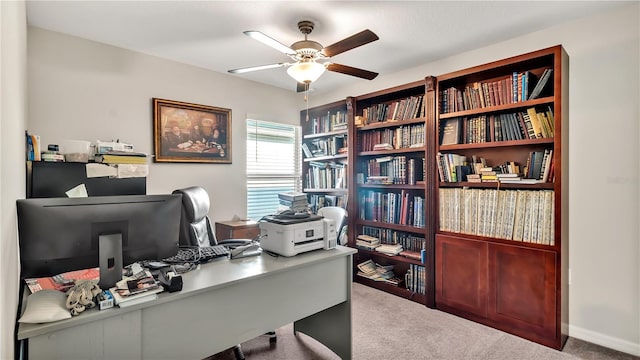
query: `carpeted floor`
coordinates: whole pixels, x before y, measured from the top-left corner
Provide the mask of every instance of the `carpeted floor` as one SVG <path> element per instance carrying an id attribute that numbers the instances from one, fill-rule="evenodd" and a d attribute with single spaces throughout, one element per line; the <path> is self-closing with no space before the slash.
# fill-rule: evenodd
<path id="1" fill-rule="evenodd" d="M 394 359 L 435 359 L 546 360 L 577 359 L 600 360 L 640 360 L 640 358 L 605 348 L 576 339 L 570 338 L 561 352 L 500 331 L 436 310 L 354 282 L 352 295 L 353 359 L 357 360 Z M 241 344 L 247 360 L 290 360 L 294 359 L 317 360 L 339 359 L 340 358 L 318 342 L 304 334 L 294 335 L 292 323 L 276 330 L 277 336 L 277 344 L 271 346 L 266 335 Z M 226 351 L 208 358 L 208 360 L 218 360 L 235 359 L 232 351 Z"/>

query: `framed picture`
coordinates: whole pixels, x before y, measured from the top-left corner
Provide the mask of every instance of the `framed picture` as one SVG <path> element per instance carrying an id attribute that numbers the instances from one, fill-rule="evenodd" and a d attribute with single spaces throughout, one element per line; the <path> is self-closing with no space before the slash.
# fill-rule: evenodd
<path id="1" fill-rule="evenodd" d="M 155 155 L 154 162 L 179 162 L 202 163 L 231 163 L 231 109 L 153 98 L 154 144 Z"/>

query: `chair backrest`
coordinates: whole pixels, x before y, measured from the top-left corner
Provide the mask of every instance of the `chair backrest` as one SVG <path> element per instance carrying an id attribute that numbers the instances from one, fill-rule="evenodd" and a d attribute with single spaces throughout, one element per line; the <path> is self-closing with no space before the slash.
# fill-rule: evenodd
<path id="1" fill-rule="evenodd" d="M 182 194 L 182 212 L 180 226 L 179 244 L 182 246 L 207 246 L 216 245 L 217 241 L 209 220 L 208 213 L 210 206 L 210 200 L 208 194 L 205 189 L 199 186 L 195 186 L 173 191 L 173 194 Z"/>
<path id="2" fill-rule="evenodd" d="M 330 206 L 320 208 L 317 212 L 317 215 L 322 216 L 325 218 L 334 220 L 336 227 L 336 231 L 339 237 L 338 242 L 341 245 L 345 245 L 346 241 L 346 236 L 341 238 L 342 229 L 346 224 L 347 217 L 347 213 L 345 209 L 340 207 Z"/>

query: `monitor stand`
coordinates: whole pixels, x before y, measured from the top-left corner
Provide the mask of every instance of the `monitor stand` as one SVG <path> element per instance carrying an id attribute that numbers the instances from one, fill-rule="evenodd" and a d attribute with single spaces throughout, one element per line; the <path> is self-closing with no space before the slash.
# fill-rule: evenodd
<path id="1" fill-rule="evenodd" d="M 115 234 L 105 234 L 99 235 L 99 274 L 100 278 L 98 286 L 103 290 L 106 290 L 114 287 L 116 283 L 122 279 L 123 264 L 122 245 L 122 233 L 117 233 Z"/>

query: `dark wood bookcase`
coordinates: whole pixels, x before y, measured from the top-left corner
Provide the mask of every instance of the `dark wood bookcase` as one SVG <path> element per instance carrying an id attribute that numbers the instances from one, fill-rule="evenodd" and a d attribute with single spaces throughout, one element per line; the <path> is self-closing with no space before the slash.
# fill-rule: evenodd
<path id="1" fill-rule="evenodd" d="M 352 141 L 350 147 L 354 155 L 350 161 L 349 182 L 349 245 L 359 249 L 354 259 L 354 281 L 433 307 L 435 306 L 433 272 L 433 213 L 432 183 L 429 178 L 434 156 L 432 145 L 428 139 L 433 136 L 435 95 L 432 91 L 427 94 L 427 88 L 433 89 L 435 85 L 433 77 L 423 80 L 351 98 L 354 120 L 351 124 Z M 357 246 L 357 236 L 362 234 L 378 237 L 382 243 L 402 245 L 403 249 L 419 254 L 424 251 L 423 260 L 398 255 L 392 256 Z M 357 265 L 369 259 L 382 266 L 392 265 L 394 274 L 402 281 L 397 285 L 373 280 L 358 275 Z M 378 144 L 390 144 L 388 148 L 379 148 Z"/>
<path id="2" fill-rule="evenodd" d="M 320 208 L 326 206 L 338 206 L 346 209 L 348 202 L 348 175 L 349 149 L 349 115 L 347 107 L 347 101 L 343 100 L 301 111 L 300 118 L 302 133 L 303 160 L 302 169 L 302 185 L 314 214 Z"/>
<path id="3" fill-rule="evenodd" d="M 560 45 L 439 76 L 434 92 L 437 99 L 436 132 L 433 141 L 439 154 L 433 176 L 435 203 L 435 308 L 479 322 L 553 348 L 562 349 L 568 335 L 568 145 L 568 56 Z M 492 180 L 490 170 L 518 170 L 508 165 L 518 165 L 525 178 L 543 179 L 547 167 L 546 180 L 533 184 Z M 483 160 L 487 182 L 471 182 L 463 165 L 474 160 Z M 531 94 L 547 68 L 552 70 L 546 84 L 536 97 Z M 447 145 L 440 145 L 445 131 L 448 135 Z M 528 124 L 535 115 L 539 123 Z M 545 116 L 553 118 L 545 124 Z"/>

